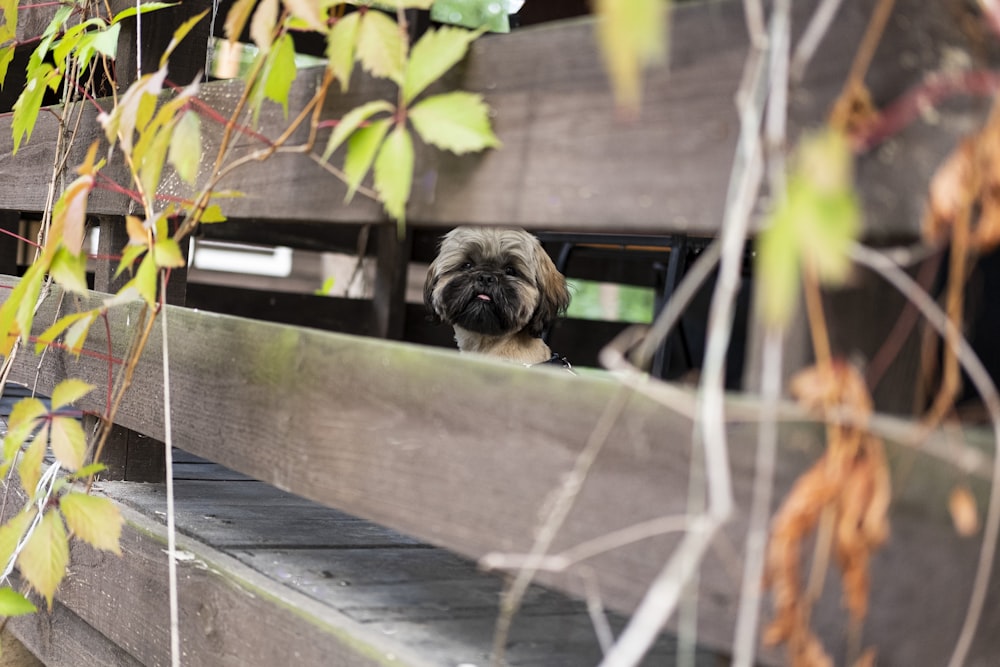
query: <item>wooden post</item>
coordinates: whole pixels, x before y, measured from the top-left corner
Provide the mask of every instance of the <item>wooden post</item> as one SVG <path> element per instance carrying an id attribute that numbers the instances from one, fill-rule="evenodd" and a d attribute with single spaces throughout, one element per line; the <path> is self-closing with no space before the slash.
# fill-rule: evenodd
<path id="1" fill-rule="evenodd" d="M 16 276 L 18 272 L 17 267 L 18 241 L 12 234 L 18 234 L 20 226 L 20 213 L 16 211 L 0 211 L 0 228 L 6 233 L 0 233 L 0 274 Z"/>
<path id="2" fill-rule="evenodd" d="M 405 238 L 399 240 L 397 226 L 393 223 L 376 225 L 377 263 L 373 303 L 373 316 L 372 335 L 390 339 L 402 339 L 405 321 L 405 298 L 407 279 L 407 271 L 412 245 L 413 233 L 407 232 Z"/>

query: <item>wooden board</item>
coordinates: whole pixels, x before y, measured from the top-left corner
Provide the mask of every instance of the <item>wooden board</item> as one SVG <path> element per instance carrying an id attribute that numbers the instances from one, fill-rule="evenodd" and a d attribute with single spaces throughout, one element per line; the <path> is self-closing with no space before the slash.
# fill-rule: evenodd
<path id="1" fill-rule="evenodd" d="M 574 461 L 617 388 L 613 379 L 520 368 L 433 349 L 276 325 L 169 307 L 175 445 L 286 490 L 475 559 L 494 551 L 521 553 L 529 548 L 539 513 Z M 875 598 L 890 602 L 872 605 L 871 637 L 899 637 L 900 629 L 936 623 L 941 631 L 885 646 L 883 656 L 945 658 L 967 600 L 977 541 L 956 539 L 946 519 L 947 496 L 953 484 L 969 475 L 908 449 L 891 449 L 903 473 L 895 481 L 894 542 L 876 559 Z M 691 423 L 682 410 L 692 397 L 680 389 L 672 394 L 673 410 L 634 394 L 617 421 L 553 548 L 557 551 L 642 521 L 685 511 Z M 665 536 L 625 546 L 586 562 L 596 575 L 605 604 L 628 614 L 677 542 Z M 712 645 L 726 645 L 731 635 L 740 578 L 732 563 L 714 556 L 707 560 L 702 579 L 702 638 Z M 162 438 L 162 397 L 158 326 L 118 419 L 124 426 Z M 726 532 L 736 550 L 743 544 L 752 478 L 755 430 L 752 423 L 733 423 L 729 431 L 737 512 Z M 779 457 L 776 495 L 779 499 L 818 452 L 818 428 L 788 428 Z M 67 374 L 100 382 L 107 373 L 105 364 L 85 354 L 78 360 L 50 350 L 40 367 L 39 386 L 46 391 Z M 119 357 L 126 346 L 125 319 L 138 319 L 137 308 L 112 312 L 112 346 Z M 832 588 L 817 621 L 835 637 L 839 636 L 837 595 Z M 581 595 L 581 583 L 572 571 L 541 576 L 542 581 Z M 35 377 L 38 361 L 22 354 L 12 374 L 17 381 Z M 1000 606 L 988 607 L 980 650 L 991 651 L 989 627 L 1000 623 Z M 947 578 L 927 576 L 943 563 L 963 563 Z M 100 330 L 93 331 L 87 348 L 97 354 L 107 347 Z M 50 317 L 57 297 L 52 294 L 39 311 L 39 323 Z M 83 408 L 101 409 L 97 396 L 81 401 Z M 927 604 L 892 605 L 901 596 Z M 985 485 L 973 477 L 974 488 L 984 496 Z"/>
<path id="2" fill-rule="evenodd" d="M 446 226 L 462 223 L 523 225 L 531 228 L 610 231 L 715 233 L 719 227 L 738 127 L 733 101 L 748 49 L 741 3 L 685 3 L 673 11 L 669 67 L 653 68 L 646 77 L 644 106 L 639 120 L 626 122 L 617 117 L 595 46 L 591 19 L 548 25 L 481 39 L 440 88 L 457 87 L 482 93 L 495 111 L 494 122 L 504 150 L 459 157 L 420 148 L 408 220 L 415 225 Z M 860 162 L 860 181 L 868 207 L 867 234 L 881 239 L 913 235 L 918 228 L 926 184 L 935 167 L 960 137 L 983 119 L 984 102 L 961 98 L 944 105 L 939 115 L 920 121 Z M 223 204 L 229 216 L 290 221 L 375 222 L 385 219 L 378 205 L 359 196 L 350 206 L 343 203 L 345 187 L 302 155 L 283 154 L 235 173 L 223 183 L 248 195 Z M 868 78 L 876 104 L 887 105 L 908 87 L 920 82 L 925 70 L 941 66 L 943 52 L 974 62 L 978 54 L 994 55 L 992 47 L 978 49 L 963 17 L 943 6 L 907 1 L 898 4 Z M 792 120 L 796 131 L 821 123 L 842 83 L 874 2 L 867 0 L 843 8 L 801 83 L 792 92 Z M 10 157 L 10 116 L 0 117 L 0 208 L 41 211 L 51 167 L 50 146 L 58 130 L 55 117 L 42 113 L 31 142 Z M 378 97 L 396 99 L 392 87 L 355 75 L 350 93 L 330 95 L 324 115 L 336 119 L 360 103 Z M 239 82 L 213 82 L 202 87 L 203 99 L 224 114 L 235 104 Z M 291 88 L 290 108 L 301 108 L 311 96 L 320 73 L 302 70 Z M 88 102 L 71 164 L 80 162 L 90 141 L 98 136 L 93 108 Z M 93 193 L 90 209 L 93 213 L 123 214 L 126 201 L 103 190 Z M 285 123 L 274 105 L 262 113 L 260 132 L 275 138 Z M 815 2 L 795 3 L 795 33 L 801 32 Z M 239 158 L 261 145 L 241 136 L 232 155 Z M 161 194 L 186 196 L 190 190 L 169 180 Z M 206 135 L 206 161 L 218 138 Z M 114 162 L 109 173 L 121 181 L 120 162 Z M 206 121 L 206 132 L 218 126 Z"/>

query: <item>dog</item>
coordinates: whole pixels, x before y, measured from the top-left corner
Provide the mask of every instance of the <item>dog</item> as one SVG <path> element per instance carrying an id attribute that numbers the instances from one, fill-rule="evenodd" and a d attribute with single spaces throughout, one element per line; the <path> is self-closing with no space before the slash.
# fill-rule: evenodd
<path id="1" fill-rule="evenodd" d="M 541 363 L 561 363 L 569 369 L 569 364 L 561 357 L 554 355 L 541 336 L 569 305 L 570 295 L 565 278 L 557 269 L 536 237 L 522 229 L 462 226 L 443 236 L 437 256 L 430 265 L 424 287 L 424 299 L 435 322 L 452 325 L 460 352 L 478 353 L 529 366 Z"/>

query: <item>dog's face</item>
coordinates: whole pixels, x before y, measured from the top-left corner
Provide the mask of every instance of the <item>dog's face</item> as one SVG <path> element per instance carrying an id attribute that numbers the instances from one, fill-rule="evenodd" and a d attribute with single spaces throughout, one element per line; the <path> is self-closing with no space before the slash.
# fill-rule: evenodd
<path id="1" fill-rule="evenodd" d="M 534 337 L 539 337 L 568 305 L 570 298 L 565 279 L 558 271 L 535 236 L 522 230 L 480 227 L 458 227 L 443 238 L 438 256 L 429 267 L 424 289 L 425 302 L 437 318 L 449 324 L 483 336 L 501 336 L 524 331 Z"/>

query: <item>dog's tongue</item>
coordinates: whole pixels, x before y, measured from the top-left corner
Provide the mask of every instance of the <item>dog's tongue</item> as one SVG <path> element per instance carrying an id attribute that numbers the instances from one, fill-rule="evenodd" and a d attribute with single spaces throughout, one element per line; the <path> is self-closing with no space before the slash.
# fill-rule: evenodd
<path id="1" fill-rule="evenodd" d="M 488 295 L 484 294 L 479 294 L 477 297 L 478 299 L 489 302 L 491 299 Z"/>

